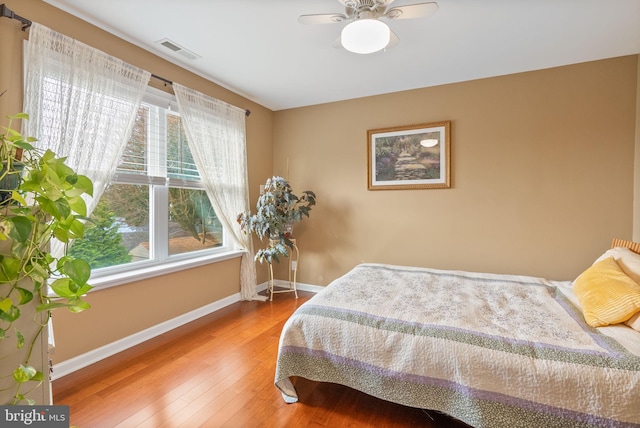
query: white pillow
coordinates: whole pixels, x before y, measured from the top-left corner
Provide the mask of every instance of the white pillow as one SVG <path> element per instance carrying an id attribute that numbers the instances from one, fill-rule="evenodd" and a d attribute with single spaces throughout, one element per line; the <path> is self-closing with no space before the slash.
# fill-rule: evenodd
<path id="1" fill-rule="evenodd" d="M 620 266 L 625 274 L 631 278 L 637 283 L 640 284 L 640 254 L 635 253 L 629 249 L 624 247 L 617 247 L 608 250 L 593 263 L 595 264 L 609 257 L 613 257 Z"/>
<path id="2" fill-rule="evenodd" d="M 640 332 L 640 312 L 638 312 L 629 319 L 630 320 L 625 321 L 625 324 L 636 330 Z"/>

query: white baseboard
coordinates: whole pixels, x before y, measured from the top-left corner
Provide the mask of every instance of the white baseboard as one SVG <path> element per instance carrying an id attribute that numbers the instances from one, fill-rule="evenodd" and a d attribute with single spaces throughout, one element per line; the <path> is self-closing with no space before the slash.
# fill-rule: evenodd
<path id="1" fill-rule="evenodd" d="M 75 371 L 88 366 L 108 357 L 151 339 L 178 327 L 223 308 L 240 300 L 240 293 L 235 294 L 174 318 L 161 323 L 121 339 L 59 363 L 54 364 L 51 378 L 54 380 L 67 375 Z"/>
<path id="2" fill-rule="evenodd" d="M 316 293 L 320 291 L 326 287 L 314 285 L 302 283 L 297 283 L 296 288 L 301 291 L 306 291 Z M 274 286 L 287 287 L 289 286 L 289 282 L 285 280 L 274 280 Z M 258 286 L 263 288 L 261 290 L 259 287 L 259 291 L 266 290 L 267 283 L 263 283 Z"/>
<path id="3" fill-rule="evenodd" d="M 240 301 L 240 292 L 230 296 L 156 325 L 85 353 L 67 360 L 54 364 L 51 375 L 51 379 L 55 380 L 130 348 L 197 319 L 221 309 L 236 302 Z M 297 288 L 302 291 L 316 292 L 323 289 L 324 287 L 305 284 L 298 284 Z M 287 281 L 276 280 L 274 286 L 289 286 Z M 267 282 L 257 285 L 257 291 L 260 292 L 266 290 Z"/>

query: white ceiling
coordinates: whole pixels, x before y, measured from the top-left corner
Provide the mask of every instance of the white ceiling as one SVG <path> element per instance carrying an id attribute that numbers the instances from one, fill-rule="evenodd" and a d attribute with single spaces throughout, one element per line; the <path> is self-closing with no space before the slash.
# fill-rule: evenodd
<path id="1" fill-rule="evenodd" d="M 640 53 L 640 0 L 438 0 L 439 11 L 430 18 L 390 21 L 389 26 L 401 40 L 394 48 L 369 55 L 357 55 L 332 46 L 344 24 L 306 26 L 296 22 L 300 14 L 343 13 L 345 8 L 336 0 L 44 0 L 49 3 L 150 51 L 273 110 L 278 110 L 488 77 Z M 190 61 L 157 44 L 161 39 L 169 39 L 202 57 Z M 396 0 L 392 6 L 420 3 L 422 0 Z"/>

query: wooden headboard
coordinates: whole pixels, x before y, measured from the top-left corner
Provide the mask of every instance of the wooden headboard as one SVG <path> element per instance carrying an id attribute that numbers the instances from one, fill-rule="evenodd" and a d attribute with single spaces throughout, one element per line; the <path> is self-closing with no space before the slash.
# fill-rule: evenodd
<path id="1" fill-rule="evenodd" d="M 632 251 L 638 254 L 640 254 L 640 242 L 636 242 L 619 239 L 616 238 L 612 240 L 611 248 L 619 247 L 623 247 L 628 248 Z"/>

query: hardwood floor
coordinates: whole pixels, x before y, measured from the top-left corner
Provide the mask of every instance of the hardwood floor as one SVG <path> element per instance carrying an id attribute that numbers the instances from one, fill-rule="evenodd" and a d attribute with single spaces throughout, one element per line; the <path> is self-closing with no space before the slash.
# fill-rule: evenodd
<path id="1" fill-rule="evenodd" d="M 295 382 L 300 402 L 286 405 L 273 383 L 279 336 L 284 322 L 297 307 L 311 297 L 311 293 L 301 292 L 298 300 L 288 294 L 277 294 L 272 302 L 239 302 L 126 351 L 59 379 L 53 382 L 54 403 L 70 405 L 70 425 L 82 428 L 147 427 L 151 428 L 240 427 L 288 427 L 311 426 L 346 427 L 451 427 L 460 428 L 468 426 L 441 414 L 433 413 L 429 415 L 421 410 L 383 401 L 340 385 L 315 382 L 300 378 Z"/>

